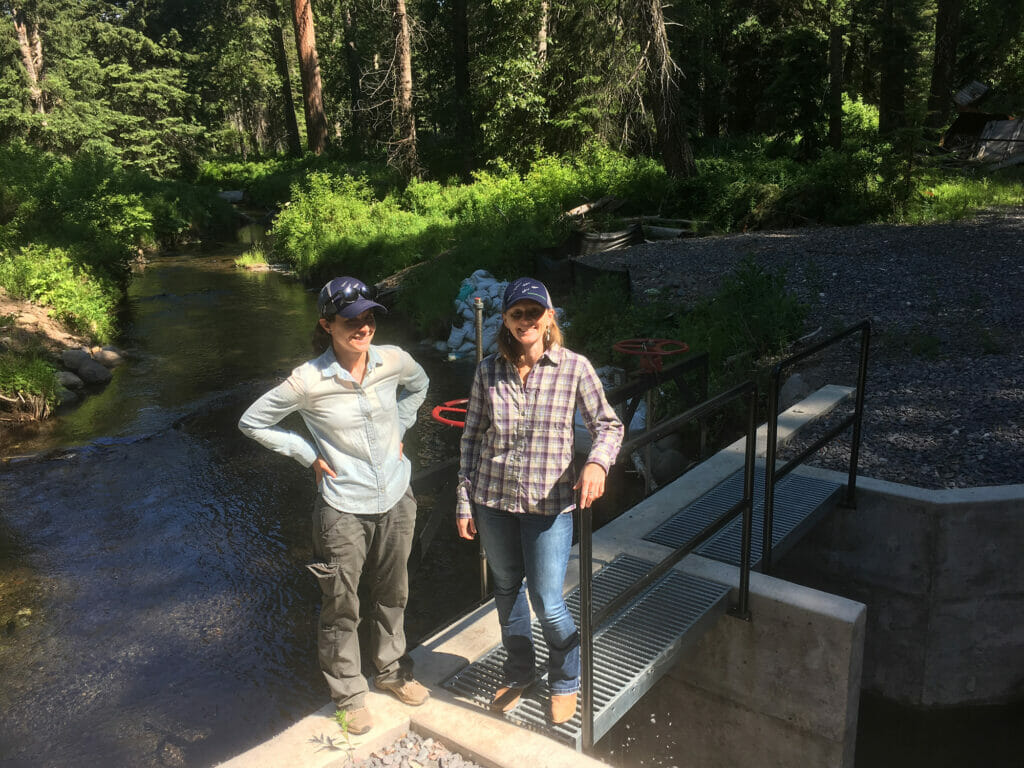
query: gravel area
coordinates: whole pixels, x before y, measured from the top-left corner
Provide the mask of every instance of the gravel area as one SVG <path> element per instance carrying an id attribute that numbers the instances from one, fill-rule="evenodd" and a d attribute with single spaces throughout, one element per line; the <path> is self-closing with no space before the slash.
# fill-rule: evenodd
<path id="1" fill-rule="evenodd" d="M 350 764 L 352 768 L 482 768 L 479 765 L 463 758 L 460 754 L 452 752 L 441 743 L 431 738 L 425 738 L 411 730 L 403 737 L 365 759 Z"/>
<path id="2" fill-rule="evenodd" d="M 770 271 L 784 270 L 788 287 L 809 306 L 807 332 L 821 328 L 814 341 L 866 317 L 872 321 L 871 355 L 865 394 L 865 421 L 859 468 L 862 475 L 928 488 L 972 487 L 1024 483 L 1024 311 L 1024 209 L 991 211 L 965 222 L 922 226 L 873 225 L 838 228 L 810 228 L 647 243 L 620 251 L 583 257 L 589 265 L 628 270 L 634 295 L 641 297 L 654 290 L 687 303 L 714 292 L 725 275 L 747 256 Z M 799 372 L 812 389 L 825 383 L 855 384 L 857 344 L 851 342 Z M 816 462 L 843 471 L 849 449 L 840 443 L 825 448 Z"/>

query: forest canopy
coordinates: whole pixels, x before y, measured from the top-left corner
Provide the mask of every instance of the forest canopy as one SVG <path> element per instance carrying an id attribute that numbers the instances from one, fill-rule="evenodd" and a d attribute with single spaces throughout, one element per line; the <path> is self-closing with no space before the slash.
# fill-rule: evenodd
<path id="1" fill-rule="evenodd" d="M 790 143 L 801 158 L 815 159 L 825 147 L 840 148 L 842 98 L 876 107 L 882 136 L 917 128 L 942 129 L 953 115 L 952 93 L 975 79 L 991 87 L 990 110 L 1013 113 L 1019 109 L 1024 87 L 1024 4 L 1021 0 L 723 0 L 674 2 L 605 0 L 313 0 L 147 0 L 120 3 L 97 0 L 25 0 L 0 4 L 0 137 L 63 154 L 92 149 L 156 175 L 192 176 L 204 159 L 228 155 L 247 159 L 330 150 L 356 158 L 388 160 L 406 176 L 463 177 L 500 159 L 522 170 L 539 156 L 575 151 L 595 140 L 628 154 L 647 154 L 660 160 L 672 176 L 696 172 L 690 144 L 755 135 Z"/>

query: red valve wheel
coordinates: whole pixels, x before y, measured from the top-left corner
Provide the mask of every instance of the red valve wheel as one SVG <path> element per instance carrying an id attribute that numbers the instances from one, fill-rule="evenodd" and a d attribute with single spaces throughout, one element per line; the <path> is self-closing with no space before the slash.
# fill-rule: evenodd
<path id="1" fill-rule="evenodd" d="M 434 407 L 431 412 L 432 418 L 442 424 L 464 428 L 465 424 L 464 418 L 467 410 L 468 399 L 455 399 Z M 456 416 L 462 415 L 463 420 L 449 417 L 443 414 L 452 414 Z"/>
<path id="2" fill-rule="evenodd" d="M 689 346 L 684 342 L 670 339 L 648 338 L 636 338 L 619 341 L 613 345 L 613 349 L 624 354 L 639 356 L 641 366 L 648 371 L 657 372 L 661 370 L 663 365 L 663 357 L 689 352 Z"/>

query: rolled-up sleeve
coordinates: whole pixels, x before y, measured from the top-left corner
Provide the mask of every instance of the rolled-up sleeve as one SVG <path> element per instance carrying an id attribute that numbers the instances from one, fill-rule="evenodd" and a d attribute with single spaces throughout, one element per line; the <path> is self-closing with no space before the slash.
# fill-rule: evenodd
<path id="1" fill-rule="evenodd" d="M 283 382 L 266 393 L 253 403 L 242 416 L 238 426 L 244 434 L 277 453 L 292 458 L 305 467 L 310 467 L 317 457 L 316 449 L 307 439 L 295 432 L 276 426 L 286 416 L 302 407 L 305 397 L 301 379 L 294 374 Z"/>
<path id="2" fill-rule="evenodd" d="M 589 361 L 583 359 L 577 390 L 577 404 L 586 427 L 592 437 L 592 446 L 587 459 L 587 463 L 594 463 L 602 467 L 607 473 L 615 462 L 622 442 L 624 430 L 622 423 L 607 400 L 600 380 Z"/>

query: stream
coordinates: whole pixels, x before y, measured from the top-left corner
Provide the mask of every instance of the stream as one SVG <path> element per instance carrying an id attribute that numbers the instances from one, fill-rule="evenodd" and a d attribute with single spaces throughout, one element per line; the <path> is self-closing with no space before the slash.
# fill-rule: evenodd
<path id="1" fill-rule="evenodd" d="M 316 318 L 315 297 L 294 279 L 272 272 L 255 273 L 233 268 L 234 252 L 159 258 L 133 277 L 121 340 L 129 362 L 115 369 L 113 381 L 73 410 L 63 412 L 35 436 L 13 447 L 13 453 L 37 458 L 13 460 L 0 468 L 0 672 L 0 766 L 130 765 L 135 766 L 210 765 L 256 744 L 328 702 L 327 690 L 317 667 L 314 630 L 320 590 L 303 566 L 311 560 L 309 516 L 314 496 L 312 472 L 257 445 L 237 431 L 237 420 L 248 404 L 310 355 L 309 339 Z M 476 549 L 453 544 L 454 532 L 443 525 L 413 582 L 406 628 L 413 643 L 476 601 Z M 416 470 L 455 455 L 458 435 L 429 419 L 429 406 L 468 391 L 471 366 L 446 363 L 431 349 L 418 347 L 398 321 L 383 317 L 375 341 L 405 346 L 428 369 L 432 391 L 405 443 Z"/>

